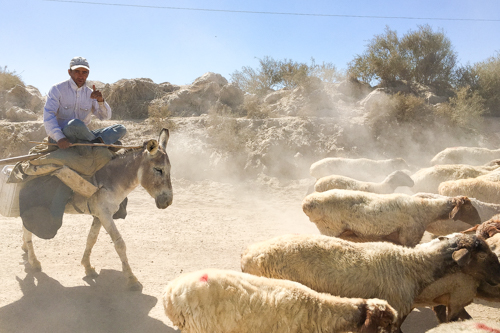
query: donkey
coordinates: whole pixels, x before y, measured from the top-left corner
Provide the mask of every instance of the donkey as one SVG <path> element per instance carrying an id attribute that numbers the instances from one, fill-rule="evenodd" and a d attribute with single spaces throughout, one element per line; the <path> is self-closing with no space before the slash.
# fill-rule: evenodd
<path id="1" fill-rule="evenodd" d="M 98 277 L 97 273 L 90 263 L 90 255 L 102 225 L 110 236 L 122 263 L 122 269 L 127 279 L 127 285 L 130 290 L 142 291 L 142 285 L 133 273 L 127 259 L 126 246 L 113 220 L 113 215 L 119 208 L 120 203 L 126 198 L 128 194 L 140 184 L 155 199 L 156 205 L 159 209 L 164 209 L 172 204 L 173 196 L 170 174 L 170 162 L 166 150 L 169 134 L 168 129 L 163 129 L 160 133 L 158 140 L 150 140 L 144 143 L 142 148 L 123 151 L 118 152 L 114 158 L 102 168 L 95 173 L 96 186 L 100 189 L 88 199 L 75 193 L 72 201 L 65 207 L 65 213 L 76 214 L 80 213 L 92 215 L 94 219 L 87 239 L 86 248 L 81 262 L 85 269 L 86 276 L 93 278 Z M 32 233 L 23 227 L 23 250 L 28 253 L 28 261 L 34 270 L 41 271 L 41 265 L 35 256 L 32 240 Z"/>

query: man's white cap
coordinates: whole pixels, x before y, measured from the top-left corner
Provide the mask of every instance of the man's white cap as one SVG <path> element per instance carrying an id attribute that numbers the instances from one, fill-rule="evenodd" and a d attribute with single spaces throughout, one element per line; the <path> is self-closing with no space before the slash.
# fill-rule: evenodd
<path id="1" fill-rule="evenodd" d="M 81 57 L 73 57 L 75 58 L 71 59 L 70 65 L 70 69 L 73 70 L 77 68 L 86 68 L 88 71 L 89 69 L 89 64 L 87 60 L 85 58 Z"/>

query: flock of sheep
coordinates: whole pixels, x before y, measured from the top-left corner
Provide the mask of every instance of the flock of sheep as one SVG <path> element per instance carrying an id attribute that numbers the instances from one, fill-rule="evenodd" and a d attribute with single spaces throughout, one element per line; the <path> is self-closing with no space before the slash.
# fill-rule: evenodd
<path id="1" fill-rule="evenodd" d="M 469 147 L 445 149 L 433 158 L 430 167 L 414 170 L 402 159 L 374 160 L 370 159 L 326 158 L 311 165 L 310 173 L 316 180 L 314 187 L 302 202 L 302 210 L 317 227 L 322 235 L 285 235 L 251 245 L 241 255 L 241 272 L 213 269 L 207 269 L 179 276 L 168 284 L 163 295 L 165 314 L 184 333 L 239 333 L 262 332 L 282 333 L 331 332 L 401 332 L 401 325 L 413 308 L 427 306 L 432 307 L 441 325 L 427 332 L 500 332 L 500 322 L 475 322 L 464 308 L 477 298 L 500 303 L 500 151 Z M 425 232 L 432 236 L 430 241 L 422 240 Z"/>

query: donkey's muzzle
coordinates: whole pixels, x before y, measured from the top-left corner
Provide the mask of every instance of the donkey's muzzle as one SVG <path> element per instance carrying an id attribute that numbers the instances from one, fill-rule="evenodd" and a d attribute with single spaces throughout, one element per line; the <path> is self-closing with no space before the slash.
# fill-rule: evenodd
<path id="1" fill-rule="evenodd" d="M 173 200 L 173 196 L 170 192 L 170 194 L 162 194 L 156 197 L 155 200 L 157 208 L 162 209 L 164 209 L 171 205 Z"/>

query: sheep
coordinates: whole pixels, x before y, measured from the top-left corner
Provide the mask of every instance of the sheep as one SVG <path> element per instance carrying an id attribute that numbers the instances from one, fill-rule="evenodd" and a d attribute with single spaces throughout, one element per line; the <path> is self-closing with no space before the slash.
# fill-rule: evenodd
<path id="1" fill-rule="evenodd" d="M 473 178 L 469 179 L 463 179 L 448 181 L 441 183 L 438 188 L 438 193 L 447 196 L 454 196 L 461 195 L 475 198 L 481 201 L 491 203 L 500 204 L 500 182 L 494 182 L 478 178 Z"/>
<path id="2" fill-rule="evenodd" d="M 302 203 L 302 209 L 309 218 L 311 222 L 315 223 L 321 234 L 356 241 L 390 241 L 394 243 L 412 247 L 420 242 L 428 224 L 440 219 L 451 218 L 465 222 L 473 226 L 481 222 L 478 213 L 467 197 L 461 197 L 437 199 L 420 198 L 401 193 L 387 194 L 378 194 L 358 191 L 333 189 L 323 192 L 317 192 L 307 195 Z"/>
<path id="3" fill-rule="evenodd" d="M 414 183 L 411 177 L 401 170 L 396 170 L 387 176 L 383 181 L 378 183 L 359 181 L 349 177 L 334 175 L 323 177 L 317 180 L 314 186 L 315 192 L 323 192 L 332 189 L 346 189 L 363 191 L 382 194 L 386 194 L 393 193 L 396 189 L 396 188 L 401 186 L 412 187 Z"/>
<path id="4" fill-rule="evenodd" d="M 492 160 L 500 158 L 500 149 L 496 149 L 492 150 L 487 148 L 475 147 L 453 147 L 451 148 L 447 148 L 436 154 L 430 161 L 431 165 L 444 164 L 458 164 L 481 165 L 487 163 Z"/>
<path id="5" fill-rule="evenodd" d="M 463 232 L 471 231 L 476 231 L 476 236 L 484 238 L 490 247 L 493 252 L 500 258 L 500 215 L 497 215 L 488 221 L 484 222 L 478 226 L 465 231 Z M 486 300 L 492 302 L 500 302 L 500 285 L 496 286 L 492 286 L 482 281 L 478 288 L 476 298 Z"/>
<path id="6" fill-rule="evenodd" d="M 163 302 L 165 313 L 175 326 L 179 327 L 182 332 L 197 333 L 247 333 L 262 332 L 285 333 L 341 332 L 345 331 L 373 333 L 382 332 L 391 332 L 397 319 L 397 313 L 385 300 L 353 298 L 343 298 L 324 293 L 319 293 L 297 282 L 261 277 L 234 271 L 214 269 L 206 269 L 179 276 L 168 284 L 163 295 Z"/>
<path id="7" fill-rule="evenodd" d="M 284 235 L 262 242 L 250 245 L 241 255 L 241 268 L 243 272 L 270 278 L 286 279 L 298 282 L 319 292 L 325 292 L 343 297 L 353 297 L 385 299 L 398 313 L 398 321 L 396 325 L 398 329 L 405 318 L 410 312 L 415 298 L 426 287 L 438 279 L 457 272 L 479 277 L 492 284 L 500 284 L 500 264 L 497 257 L 483 240 L 477 236 L 458 233 L 436 239 L 428 243 L 420 244 L 413 248 L 405 247 L 386 242 L 356 243 L 322 235 Z"/>
<path id="8" fill-rule="evenodd" d="M 437 165 L 430 167 L 420 169 L 411 176 L 414 182 L 412 189 L 414 193 L 420 192 L 433 193 L 438 193 L 438 188 L 439 184 L 445 181 L 451 180 L 471 178 L 475 178 L 479 176 L 484 175 L 498 168 L 498 165 L 492 166 L 476 166 L 461 164 L 451 164 L 447 165 Z"/>
<path id="9" fill-rule="evenodd" d="M 470 225 L 464 222 L 459 221 L 455 221 L 451 219 L 444 219 L 442 220 L 438 220 L 429 224 L 426 228 L 426 231 L 436 236 L 447 235 L 456 232 L 460 232 L 470 228 Z M 474 198 L 469 198 L 472 204 L 476 209 L 480 217 L 481 222 L 487 221 L 497 214 L 500 214 L 500 204 L 488 203 L 483 202 Z M 428 193 L 417 193 L 413 195 L 414 197 L 429 198 L 451 198 L 440 194 Z"/>
<path id="10" fill-rule="evenodd" d="M 476 298 L 492 302 L 500 302 L 500 285 L 493 286 L 482 281 L 477 290 Z M 496 233 L 496 234 L 486 240 L 493 252 L 500 258 L 500 233 Z"/>
<path id="11" fill-rule="evenodd" d="M 482 280 L 480 276 L 470 275 L 458 272 L 437 280 L 428 286 L 416 297 L 414 307 L 433 306 L 437 316 L 440 322 L 444 322 L 453 321 L 459 319 L 470 319 L 471 317 L 464 308 L 468 305 L 473 302 L 474 298 L 479 298 L 491 301 L 500 301 L 500 285 L 496 286 L 492 286 L 488 283 Z M 499 216 L 467 230 L 463 231 L 463 233 L 474 231 L 477 237 L 484 239 L 494 254 L 500 258 L 500 221 Z"/>
<path id="12" fill-rule="evenodd" d="M 364 158 L 350 158 L 333 157 L 329 158 L 325 158 L 312 164 L 310 168 L 310 175 L 317 179 L 334 174 L 349 177 L 363 181 L 377 181 L 381 180 L 390 173 L 397 170 L 406 170 L 410 168 L 404 159 L 398 158 L 379 160 Z"/>
<path id="13" fill-rule="evenodd" d="M 476 179 L 482 179 L 488 181 L 496 182 L 500 182 L 500 168 L 497 168 L 493 170 L 492 171 L 480 176 L 476 177 Z"/>
<path id="14" fill-rule="evenodd" d="M 474 333 L 500 333 L 500 323 L 495 321 L 487 321 L 467 320 L 465 321 L 457 322 L 441 324 L 434 328 L 427 331 L 427 333 L 457 333 L 461 332 Z"/>

